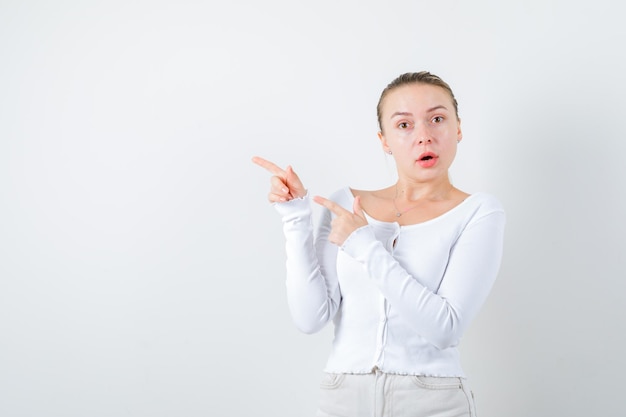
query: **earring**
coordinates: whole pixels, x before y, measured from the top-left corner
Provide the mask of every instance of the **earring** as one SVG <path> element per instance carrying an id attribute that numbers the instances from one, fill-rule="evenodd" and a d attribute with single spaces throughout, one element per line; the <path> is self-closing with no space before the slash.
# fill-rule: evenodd
<path id="1" fill-rule="evenodd" d="M 388 154 L 391 155 L 392 153 L 391 149 L 390 151 L 389 149 Z"/>

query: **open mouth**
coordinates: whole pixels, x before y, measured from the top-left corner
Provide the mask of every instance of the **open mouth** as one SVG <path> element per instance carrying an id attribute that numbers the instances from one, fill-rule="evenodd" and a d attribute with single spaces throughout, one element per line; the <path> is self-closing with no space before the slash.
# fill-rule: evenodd
<path id="1" fill-rule="evenodd" d="M 436 165 L 438 158 L 438 157 L 435 153 L 431 152 L 425 152 L 420 155 L 419 156 L 416 162 L 422 167 L 425 168 L 430 168 Z"/>
<path id="2" fill-rule="evenodd" d="M 437 157 L 437 155 L 431 152 L 426 152 L 422 154 L 421 154 L 418 159 L 420 161 L 428 161 L 433 159 Z"/>

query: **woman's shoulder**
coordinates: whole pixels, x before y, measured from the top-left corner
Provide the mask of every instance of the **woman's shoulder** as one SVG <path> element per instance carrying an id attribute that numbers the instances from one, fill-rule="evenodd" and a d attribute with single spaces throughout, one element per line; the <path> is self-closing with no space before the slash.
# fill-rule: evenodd
<path id="1" fill-rule="evenodd" d="M 486 192 L 475 192 L 470 195 L 467 200 L 475 207 L 481 212 L 485 214 L 493 212 L 500 212 L 504 213 L 504 208 L 502 204 L 498 198 L 494 195 Z"/>
<path id="2" fill-rule="evenodd" d="M 329 199 L 340 205 L 345 208 L 351 210 L 352 208 L 354 198 L 355 194 L 353 194 L 353 190 L 348 186 L 343 186 L 345 187 L 340 188 L 333 192 L 329 195 Z"/>
<path id="3" fill-rule="evenodd" d="M 383 193 L 389 189 L 375 190 L 366 190 L 356 189 L 349 186 L 345 186 L 338 189 L 329 195 L 329 199 L 341 205 L 346 207 L 351 211 L 355 196 L 356 197 L 360 197 L 362 203 L 366 201 L 371 199 L 382 198 Z"/>

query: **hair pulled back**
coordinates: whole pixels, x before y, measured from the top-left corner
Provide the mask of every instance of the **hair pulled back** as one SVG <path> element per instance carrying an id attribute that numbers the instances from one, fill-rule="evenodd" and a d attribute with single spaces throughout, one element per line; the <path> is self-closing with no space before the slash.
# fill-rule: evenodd
<path id="1" fill-rule="evenodd" d="M 457 119 L 459 119 L 458 110 L 458 103 L 449 85 L 439 77 L 427 71 L 423 71 L 419 72 L 413 72 L 405 73 L 399 76 L 390 83 L 387 86 L 382 92 L 377 105 L 377 118 L 380 131 L 382 132 L 382 108 L 385 97 L 392 91 L 404 85 L 417 84 L 425 84 L 437 86 L 442 88 L 449 94 L 452 101 Z"/>

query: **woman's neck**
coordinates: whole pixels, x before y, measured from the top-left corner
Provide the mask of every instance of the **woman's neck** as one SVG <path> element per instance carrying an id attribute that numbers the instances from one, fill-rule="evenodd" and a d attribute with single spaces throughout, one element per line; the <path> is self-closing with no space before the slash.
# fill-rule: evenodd
<path id="1" fill-rule="evenodd" d="M 447 177 L 446 177 L 436 181 L 420 182 L 412 180 L 408 180 L 400 178 L 397 182 L 395 188 L 396 191 L 395 198 L 407 201 L 428 200 L 444 200 L 449 197 L 454 188 Z"/>

